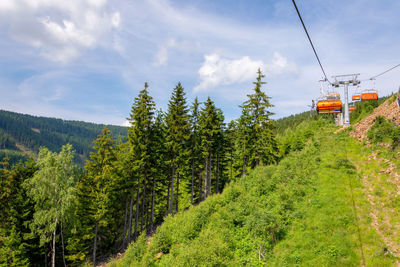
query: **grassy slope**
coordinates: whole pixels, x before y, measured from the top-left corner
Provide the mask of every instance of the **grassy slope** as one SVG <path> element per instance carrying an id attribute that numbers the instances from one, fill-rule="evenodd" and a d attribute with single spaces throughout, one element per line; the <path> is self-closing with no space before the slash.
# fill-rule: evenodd
<path id="1" fill-rule="evenodd" d="M 399 197 L 392 194 L 395 189 L 380 171 L 382 166 L 378 161 L 370 163 L 368 159 L 376 148 L 364 146 L 353 139 L 345 132 L 334 133 L 337 128 L 316 122 L 304 122 L 299 130 L 314 130 L 315 135 L 310 137 L 304 149 L 291 153 L 276 166 L 260 167 L 244 178 L 229 185 L 222 194 L 213 196 L 199 205 L 167 219 L 153 237 L 149 245 L 145 245 L 147 238 L 143 236 L 126 251 L 124 258 L 112 262 L 111 266 L 260 266 L 267 264 L 274 266 L 312 266 L 316 265 L 329 266 L 356 266 L 365 264 L 369 266 L 392 266 L 397 259 L 379 252 L 392 238 L 395 243 L 400 241 L 398 236 L 394 237 L 400 217 L 399 212 Z M 374 228 L 370 213 L 375 211 L 370 201 L 371 195 L 378 205 L 380 200 L 385 206 L 375 207 L 379 225 Z M 370 189 L 365 186 L 365 177 L 369 177 L 372 184 Z M 387 232 L 384 224 L 385 220 L 394 225 Z M 384 153 L 391 153 L 380 147 L 382 158 Z M 156 255 L 161 252 L 162 256 L 157 259 Z M 379 227 L 383 228 L 382 232 L 378 232 Z"/>

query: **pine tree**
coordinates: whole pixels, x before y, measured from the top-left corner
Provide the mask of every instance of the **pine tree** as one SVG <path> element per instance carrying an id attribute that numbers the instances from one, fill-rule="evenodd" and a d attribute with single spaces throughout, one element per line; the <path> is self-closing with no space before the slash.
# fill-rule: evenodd
<path id="1" fill-rule="evenodd" d="M 169 161 L 171 165 L 170 201 L 169 202 L 169 213 L 172 214 L 173 210 L 174 199 L 175 199 L 175 211 L 178 212 L 179 186 L 180 178 L 185 175 L 185 167 L 188 156 L 188 143 L 190 136 L 189 132 L 190 128 L 189 118 L 184 89 L 179 81 L 173 92 L 168 107 L 168 111 L 166 116 L 167 134 L 167 144 L 169 155 Z M 174 188 L 175 176 L 176 178 L 176 193 L 174 198 Z"/>

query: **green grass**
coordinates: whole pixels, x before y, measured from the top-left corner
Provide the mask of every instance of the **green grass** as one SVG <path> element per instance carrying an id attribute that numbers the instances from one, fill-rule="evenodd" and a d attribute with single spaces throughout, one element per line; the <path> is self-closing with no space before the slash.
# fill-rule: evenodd
<path id="1" fill-rule="evenodd" d="M 364 263 L 368 266 L 394 266 L 396 259 L 378 252 L 386 245 L 381 235 L 371 225 L 371 204 L 367 196 L 372 194 L 364 185 L 365 180 L 371 185 L 373 200 L 386 205 L 375 208 L 380 222 L 388 221 L 395 226 L 391 228 L 383 225 L 382 233 L 395 242 L 400 242 L 396 226 L 400 224 L 399 198 L 393 198 L 394 185 L 388 182 L 389 176 L 381 172 L 381 168 L 387 168 L 388 163 L 368 160 L 373 151 L 379 150 L 379 157 L 392 159 L 397 163 L 394 152 L 380 147 L 366 147 L 350 137 L 346 131 L 334 134 L 337 128 L 322 121 L 313 121 L 300 127 L 299 133 L 292 133 L 294 142 L 302 141 L 301 149 L 289 149 L 288 155 L 277 165 L 257 168 L 244 178 L 229 184 L 222 194 L 212 196 L 199 205 L 166 219 L 162 226 L 158 228 L 149 245 L 146 244 L 147 239 L 143 234 L 136 243 L 131 244 L 122 259 L 112 261 L 110 266 L 314 266 L 360 266 Z"/>

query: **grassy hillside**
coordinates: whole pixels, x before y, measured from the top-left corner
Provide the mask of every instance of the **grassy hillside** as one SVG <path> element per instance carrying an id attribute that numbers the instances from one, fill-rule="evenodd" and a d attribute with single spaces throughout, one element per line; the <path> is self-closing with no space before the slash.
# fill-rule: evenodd
<path id="1" fill-rule="evenodd" d="M 77 160 L 82 164 L 92 150 L 92 142 L 106 125 L 89 123 L 78 121 L 69 121 L 53 118 L 39 117 L 0 110 L 0 160 L 6 155 L 10 158 L 10 163 L 15 163 L 21 160 L 25 160 L 36 154 L 42 145 L 53 151 L 60 151 L 63 144 L 70 143 L 81 157 Z M 128 135 L 125 127 L 107 125 L 107 127 L 111 130 L 114 136 L 119 137 Z"/>
<path id="2" fill-rule="evenodd" d="M 157 230 L 153 237 L 148 240 L 143 234 L 137 242 L 130 245 L 123 258 L 112 262 L 109 266 L 262 266 L 266 265 L 279 266 L 312 266 L 316 265 L 329 266 L 393 266 L 397 260 L 388 250 L 395 254 L 399 252 L 400 232 L 400 197 L 396 186 L 400 186 L 400 181 L 391 179 L 396 172 L 400 162 L 396 153 L 384 146 L 373 146 L 367 147 L 350 137 L 347 131 L 336 132 L 338 128 L 323 120 L 309 121 L 301 122 L 286 140 L 287 155 L 278 165 L 258 168 L 245 177 L 230 184 L 222 194 L 212 196 L 201 204 L 167 219 Z"/>

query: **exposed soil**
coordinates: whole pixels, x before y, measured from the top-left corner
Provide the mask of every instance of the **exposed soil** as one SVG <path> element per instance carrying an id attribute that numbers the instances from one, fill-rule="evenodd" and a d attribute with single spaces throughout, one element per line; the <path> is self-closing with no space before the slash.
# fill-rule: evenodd
<path id="1" fill-rule="evenodd" d="M 367 135 L 367 131 L 373 124 L 377 116 L 382 116 L 394 122 L 398 125 L 400 125 L 400 110 L 397 105 L 396 101 L 391 101 L 391 97 L 387 99 L 387 100 L 374 110 L 374 112 L 367 117 L 363 119 L 359 122 L 353 126 L 353 130 L 349 134 L 360 141 L 362 141 Z"/>

